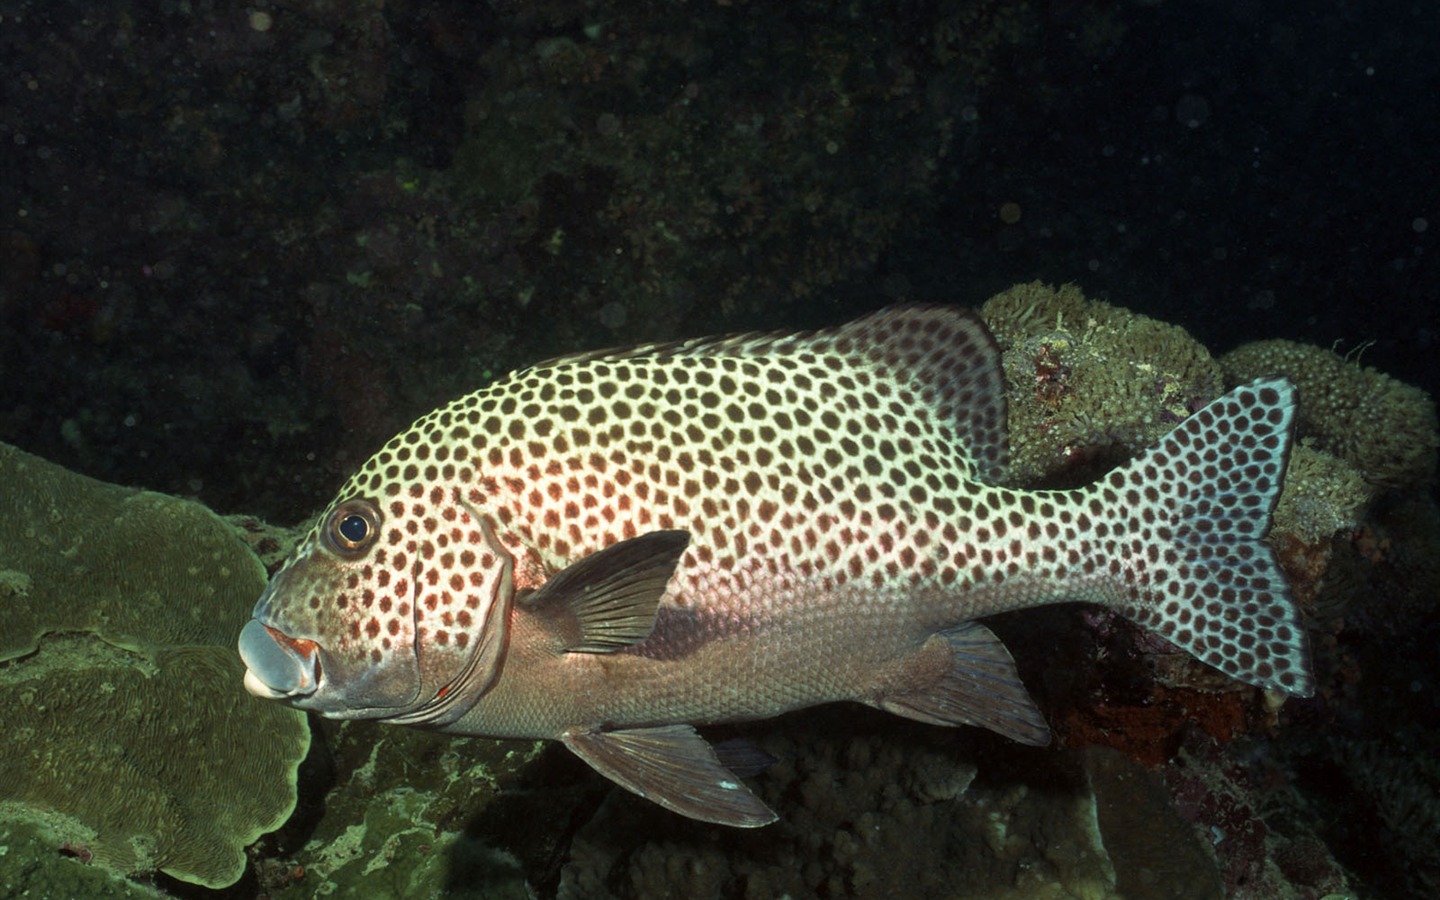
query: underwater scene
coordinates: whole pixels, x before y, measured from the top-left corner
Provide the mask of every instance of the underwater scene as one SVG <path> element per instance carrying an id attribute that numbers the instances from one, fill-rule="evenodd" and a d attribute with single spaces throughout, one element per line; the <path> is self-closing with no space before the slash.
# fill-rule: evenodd
<path id="1" fill-rule="evenodd" d="M 1365 899 L 1440 896 L 1440 515 L 1436 503 L 1440 329 L 1440 7 L 1410 2 L 1182 0 L 254 0 L 0 1 L 0 898 L 714 898 Z"/>

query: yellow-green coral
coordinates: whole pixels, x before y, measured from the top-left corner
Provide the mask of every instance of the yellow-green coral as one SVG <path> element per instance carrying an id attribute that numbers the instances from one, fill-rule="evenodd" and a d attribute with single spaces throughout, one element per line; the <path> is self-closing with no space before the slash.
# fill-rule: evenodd
<path id="1" fill-rule="evenodd" d="M 1009 389 L 1011 464 L 1005 480 L 1019 485 L 1082 479 L 1153 444 L 1189 413 L 1223 391 L 1225 376 L 1232 384 L 1275 372 L 1293 377 L 1301 391 L 1301 440 L 1295 447 L 1275 517 L 1276 532 L 1293 535 L 1306 545 L 1320 545 L 1337 532 L 1358 527 L 1373 490 L 1363 479 L 1418 477 L 1434 465 L 1434 411 L 1422 392 L 1313 348 L 1275 341 L 1249 345 L 1217 362 L 1183 330 L 1086 297 L 1074 285 L 1055 289 L 1036 282 L 1012 288 L 990 299 L 980 311 L 1000 342 Z"/>
<path id="2" fill-rule="evenodd" d="M 128 880 L 114 871 L 98 866 L 76 865 L 75 860 L 55 851 L 54 838 L 38 825 L 13 821 L 0 821 L 0 879 L 0 898 L 86 898 L 90 900 L 160 900 L 164 896 L 153 887 Z"/>
<path id="3" fill-rule="evenodd" d="M 1031 484 L 1058 477 L 1089 463 L 1118 461 L 1152 444 L 1189 413 L 1222 392 L 1221 371 L 1208 352 L 1182 329 L 1102 302 L 1087 300 L 1073 284 L 1055 289 L 1037 282 L 1012 288 L 991 298 L 980 311 L 1000 342 L 1009 387 L 1011 464 L 1005 480 L 1014 484 Z"/>
<path id="4" fill-rule="evenodd" d="M 247 696 L 240 687 L 244 671 L 234 650 L 234 638 L 265 583 L 265 569 L 230 529 L 204 507 L 187 501 L 95 482 L 0 443 L 0 603 L 6 619 L 0 641 L 0 819 L 32 823 L 94 863 L 125 874 L 157 870 L 210 888 L 231 885 L 245 870 L 244 846 L 283 823 L 296 804 L 296 771 L 309 746 L 308 726 L 300 713 Z"/>
<path id="5" fill-rule="evenodd" d="M 1227 380 L 1235 384 L 1261 375 L 1285 374 L 1297 384 L 1300 400 L 1298 428 L 1301 437 L 1311 437 L 1320 448 L 1352 464 L 1369 483 L 1385 488 L 1421 487 L 1432 480 L 1436 471 L 1437 423 L 1434 403 L 1425 392 L 1322 348 L 1285 340 L 1268 340 L 1246 344 L 1220 359 Z"/>
<path id="6" fill-rule="evenodd" d="M 1293 535 L 1307 546 L 1327 540 L 1337 532 L 1357 528 L 1370 499 L 1370 490 L 1356 470 L 1347 463 L 1323 451 L 1302 443 L 1294 446 L 1287 466 L 1285 483 L 1274 513 L 1275 531 Z"/>

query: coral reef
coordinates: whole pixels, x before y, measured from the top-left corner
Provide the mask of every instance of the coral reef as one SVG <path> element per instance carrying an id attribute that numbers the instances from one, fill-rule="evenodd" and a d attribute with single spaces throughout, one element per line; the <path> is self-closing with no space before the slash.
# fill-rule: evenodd
<path id="1" fill-rule="evenodd" d="M 1298 597 L 1311 613 L 1313 650 L 1325 689 L 1326 735 L 1301 729 L 1283 749 L 1317 808 L 1336 816 L 1319 831 L 1331 850 L 1387 896 L 1432 896 L 1440 886 L 1440 806 L 1434 801 L 1440 780 L 1433 729 L 1440 724 L 1440 710 L 1431 697 L 1438 686 L 1431 658 L 1435 634 L 1433 599 L 1440 590 L 1440 514 L 1422 489 L 1433 485 L 1438 444 L 1435 405 L 1423 391 L 1325 349 L 1274 339 L 1247 344 L 1220 358 L 1228 381 L 1239 382 L 1264 372 L 1285 374 L 1295 380 L 1300 392 L 1299 444 L 1293 454 L 1272 537 Z M 1283 868 L 1312 870 L 1315 852 L 1276 856 Z M 1385 742 L 1373 737 L 1378 729 L 1389 733 Z M 1321 710 L 1310 710 L 1313 725 Z"/>
<path id="2" fill-rule="evenodd" d="M 1089 300 L 1072 284 L 1057 289 L 1036 282 L 1013 287 L 990 298 L 979 311 L 1002 346 L 1004 367 L 1009 383 L 1011 463 L 1005 481 L 1021 486 L 1080 480 L 1152 444 L 1184 417 L 1222 392 L 1221 371 L 1208 352 L 1182 329 L 1099 301 Z"/>
<path id="3" fill-rule="evenodd" d="M 1095 822 L 1094 803 L 1074 765 L 1028 748 L 1011 756 L 1028 774 L 999 761 L 996 744 L 981 736 L 977 746 L 954 732 L 898 727 L 872 713 L 851 708 L 820 711 L 789 719 L 784 730 L 770 728 L 760 745 L 781 760 L 756 782 L 766 801 L 780 811 L 780 821 L 760 833 L 724 832 L 656 818 L 641 806 L 616 794 L 576 836 L 557 891 L 560 898 L 627 898 L 681 896 L 697 898 L 807 896 L 849 898 L 982 896 L 1000 898 L 1117 898 L 1115 878 Z M 989 770 L 985 784 L 975 784 L 977 767 Z"/>
<path id="4" fill-rule="evenodd" d="M 1160 784 L 1165 804 L 1202 839 L 1221 886 L 1220 895 L 1230 900 L 1317 900 L 1321 897 L 1354 896 L 1351 879 L 1318 836 L 1323 824 L 1315 819 L 1305 799 L 1290 782 L 1283 758 L 1266 739 L 1244 739 L 1228 744 L 1191 736 L 1167 767 L 1147 773 L 1132 770 L 1125 782 Z M 1137 802 L 1150 788 L 1127 794 L 1119 784 L 1118 802 Z M 1147 816 L 1142 812 L 1130 821 L 1147 834 L 1140 822 Z M 1114 757 L 1117 768 L 1135 767 L 1120 757 Z M 1150 896 L 1142 889 L 1131 896 Z"/>
<path id="5" fill-rule="evenodd" d="M 297 769 L 310 743 L 304 715 L 250 698 L 237 689 L 244 669 L 235 656 L 234 638 L 264 584 L 264 569 L 222 520 L 196 503 L 96 482 L 0 444 L 0 595 L 7 621 L 0 638 L 0 819 L 38 827 L 54 851 L 62 848 L 82 861 L 120 873 L 162 873 L 211 888 L 230 885 L 245 871 L 245 846 L 284 823 L 295 806 Z"/>
<path id="6" fill-rule="evenodd" d="M 93 865 L 77 865 L 88 851 L 83 848 L 57 851 L 53 836 L 48 829 L 40 825 L 0 816 L 0 897 L 13 898 L 79 898 L 98 900 L 156 900 L 164 895 L 153 887 L 129 880 L 111 869 Z"/>
<path id="7" fill-rule="evenodd" d="M 1373 490 L 1351 464 L 1306 443 L 1297 443 L 1292 449 L 1287 469 L 1285 487 L 1274 513 L 1274 531 L 1288 540 L 1297 540 L 1308 547 L 1326 542 L 1337 533 L 1349 531 L 1358 527 L 1373 496 Z"/>
<path id="8" fill-rule="evenodd" d="M 245 694 L 233 641 L 264 585 L 265 570 L 286 556 L 298 533 L 243 516 L 221 519 L 196 503 L 96 482 L 0 444 L 0 596 L 8 616 L 0 641 L 0 706 L 7 726 L 0 733 L 0 895 L 38 890 L 81 896 L 151 896 L 146 887 L 116 877 L 161 874 L 214 889 L 235 883 L 246 867 L 246 847 L 271 831 L 254 849 L 256 872 L 244 889 L 278 898 L 317 895 L 410 898 L 461 874 L 466 885 L 453 896 L 524 897 L 524 878 L 513 858 L 465 836 L 463 829 L 538 752 L 538 744 L 450 738 L 357 722 L 320 724 L 321 742 L 297 786 L 311 733 L 304 714 Z"/>
<path id="9" fill-rule="evenodd" d="M 679 822 L 578 772 L 491 763 L 483 778 L 456 778 L 467 750 L 349 722 L 333 732 L 338 757 L 355 757 L 325 803 L 329 811 L 310 844 L 265 860 L 272 895 L 322 888 L 344 893 L 361 880 L 397 896 L 437 879 L 436 859 L 466 859 L 494 891 L 518 890 L 521 883 L 566 897 L 830 895 L 840 897 L 878 896 L 900 885 L 914 895 L 1264 897 L 1314 898 L 1348 889 L 1348 877 L 1299 811 L 1304 806 L 1280 771 L 1284 757 L 1264 743 L 1288 713 L 1260 692 L 1239 686 L 1113 616 L 1032 611 L 1006 635 L 1066 750 L 1017 752 L 987 736 L 920 729 L 843 706 L 744 729 L 780 760 L 756 784 L 783 819 L 761 837 Z M 1086 299 L 1076 289 L 1026 285 L 1001 294 L 986 309 L 1007 347 L 1007 372 L 1012 380 L 1012 428 L 1031 437 L 1018 480 L 1076 480 L 1159 435 L 1221 387 L 1218 366 L 1182 330 Z M 1349 465 L 1316 448 L 1297 448 L 1274 539 L 1303 603 L 1318 603 L 1331 547 L 1366 520 L 1368 494 Z M 1040 449 L 1056 428 L 1068 432 L 1075 455 Z M 543 820 L 557 827 L 517 833 L 503 822 Z M 511 780 L 518 790 L 500 797 L 488 786 Z M 468 804 L 475 813 L 462 831 L 454 822 Z M 1073 637 L 1053 643 L 1057 628 Z M 384 775 L 395 764 L 408 774 Z"/>
<path id="10" fill-rule="evenodd" d="M 1270 538 L 1302 607 L 1313 610 L 1326 576 L 1334 540 L 1361 534 L 1375 496 L 1405 472 L 1410 487 L 1422 486 L 1435 461 L 1435 409 L 1423 392 L 1371 370 L 1363 370 L 1324 351 L 1283 342 L 1252 343 L 1217 362 L 1183 330 L 1086 297 L 1074 286 L 1055 288 L 1033 283 L 1014 287 L 991 298 L 981 310 L 1001 345 L 1009 388 L 1011 464 L 1005 478 L 1012 484 L 1067 486 L 1087 481 L 1158 439 L 1189 412 L 1223 390 L 1222 369 L 1232 383 L 1275 372 L 1296 378 L 1301 390 L 1301 439 L 1293 450 Z M 1105 693 L 1129 697 L 1117 706 L 1077 704 L 1077 731 L 1126 735 L 1126 751 L 1154 760 L 1171 752 L 1178 716 L 1196 718 L 1215 735 L 1234 733 L 1238 723 L 1264 721 L 1269 715 L 1189 658 L 1123 624 L 1092 616 L 1096 639 L 1113 656 L 1143 656 L 1147 671 L 1126 690 L 1111 686 Z M 1203 715 L 1187 691 L 1196 686 L 1211 699 Z M 1359 429 L 1350 424 L 1361 405 L 1366 406 Z M 1095 718 L 1097 712 L 1119 717 L 1109 724 Z"/>
<path id="11" fill-rule="evenodd" d="M 1290 879 L 1275 861 L 1280 846 L 1320 844 L 1307 826 L 1293 822 L 1267 827 L 1252 803 L 1265 803 L 1270 811 L 1293 808 L 1298 800 L 1283 780 L 1265 787 L 1235 766 L 1226 772 L 1216 743 L 1200 739 L 1181 767 L 1158 774 L 1114 750 L 1096 747 L 1049 751 L 1009 747 L 988 736 L 921 729 L 880 719 L 867 711 L 835 709 L 789 718 L 784 729 L 770 728 L 759 741 L 781 760 L 756 783 L 782 818 L 763 833 L 720 832 L 675 821 L 659 821 L 634 799 L 617 794 L 575 836 L 556 891 L 560 898 L 634 898 L 664 896 L 706 898 L 835 897 L 1134 898 L 1309 900 L 1349 887 L 1342 870 L 1328 859 Z"/>
<path id="12" fill-rule="evenodd" d="M 1300 396 L 1299 435 L 1313 440 L 1317 446 L 1354 466 L 1366 481 L 1380 489 L 1413 488 L 1427 485 L 1434 479 L 1440 438 L 1434 402 L 1424 391 L 1322 348 L 1285 340 L 1268 340 L 1248 343 L 1223 356 L 1220 361 L 1228 382 L 1237 383 L 1265 374 L 1284 373 L 1296 383 Z"/>
<path id="13" fill-rule="evenodd" d="M 527 898 L 525 875 L 515 857 L 467 834 L 465 822 L 484 815 L 502 789 L 514 787 L 517 774 L 541 752 L 539 743 L 456 738 L 368 722 L 320 723 L 327 774 L 307 786 L 319 817 L 291 825 L 262 851 L 258 866 L 258 886 L 269 898 L 349 897 L 390 900 L 433 895 L 443 889 L 448 897 Z"/>
<path id="14" fill-rule="evenodd" d="M 1330 748 L 1349 786 L 1362 798 L 1365 811 L 1371 815 L 1381 834 L 1374 847 L 1389 869 L 1388 883 L 1414 897 L 1433 897 L 1440 893 L 1440 759 L 1435 755 L 1438 747 L 1417 745 L 1414 741 L 1396 742 L 1389 740 L 1334 740 Z"/>
<path id="15" fill-rule="evenodd" d="M 1440 843 L 1437 838 L 1440 739 L 1440 681 L 1434 661 L 1434 648 L 1440 641 L 1440 621 L 1435 614 L 1435 598 L 1440 595 L 1440 510 L 1431 496 L 1412 494 L 1382 498 L 1367 512 L 1361 528 L 1335 541 L 1317 604 L 1317 664 L 1330 673 L 1325 706 L 1309 711 L 1284 747 L 1288 766 L 1311 800 L 1320 835 L 1334 856 L 1353 869 L 1379 897 L 1432 897 L 1440 886 Z"/>
<path id="16" fill-rule="evenodd" d="M 1278 708 L 1260 692 L 1235 685 L 1113 616 L 1061 609 L 1032 611 L 996 623 L 1059 737 L 1058 749 L 1017 748 L 992 735 L 922 727 L 844 705 L 743 729 L 780 761 L 755 782 L 783 819 L 763 834 L 723 831 L 676 819 L 527 743 L 453 739 L 359 722 L 319 724 L 320 748 L 303 776 L 299 815 L 253 847 L 255 892 L 277 898 L 315 895 L 401 897 L 443 890 L 454 896 L 642 897 L 889 896 L 900 886 L 913 896 L 1317 898 L 1350 890 L 1351 877 L 1330 855 L 1337 836 L 1318 831 L 1284 766 L 1314 767 L 1319 749 L 1287 738 L 1292 718 L 1317 721 L 1371 701 L 1352 673 L 1365 662 L 1345 640 L 1359 622 L 1378 629 L 1421 612 L 1415 600 L 1436 577 L 1413 540 L 1435 516 L 1431 507 L 1377 505 L 1351 465 L 1317 447 L 1298 447 L 1272 537 L 1299 599 L 1315 615 L 1322 699 Z M 12 760 L 29 759 L 43 742 L 83 742 L 88 723 L 136 707 L 151 746 L 203 746 L 201 765 L 234 766 L 214 745 L 241 749 L 275 727 L 244 719 L 250 707 L 291 715 L 238 693 L 230 640 L 259 588 L 261 572 L 281 560 L 297 534 L 242 515 L 225 524 L 191 503 L 91 482 L 9 450 L 16 485 L 59 479 L 62 487 L 5 498 L 17 510 L 0 529 L 0 589 L 24 611 L 6 633 L 16 644 L 0 675 L 27 680 L 14 699 L 19 724 Z M 1012 425 L 1030 449 L 1008 476 L 1052 483 L 1079 479 L 1157 433 L 1218 387 L 1214 361 L 1180 330 L 1084 298 L 1076 289 L 1028 285 L 1008 290 L 986 307 L 1004 344 L 1012 392 Z M 96 760 L 67 772 L 95 803 L 109 796 L 103 829 L 161 819 L 138 843 L 145 856 L 123 856 L 76 817 L 38 816 L 28 796 L 0 807 L 31 811 L 15 832 L 23 846 L 60 847 L 119 872 L 158 869 L 201 883 L 221 883 L 239 868 L 204 875 L 162 856 L 178 852 L 165 816 L 190 797 L 152 797 L 115 773 L 114 747 L 132 739 L 122 728 L 66 758 Z M 1398 838 L 1430 829 L 1415 790 L 1367 751 L 1329 748 L 1353 789 L 1373 796 L 1372 816 Z M 168 535 L 181 521 L 187 536 L 164 541 L 190 561 L 183 573 L 133 550 L 133 533 Z M 300 744 L 277 767 L 245 769 L 293 793 Z M 210 855 L 244 865 L 238 848 L 260 833 L 252 828 Z M 1421 880 L 1428 871 L 1424 853 L 1394 854 Z M 179 818 L 192 841 L 214 839 L 187 812 Z M 95 571 L 105 578 L 128 604 L 96 596 Z M 1056 428 L 1069 433 L 1074 455 L 1045 442 Z M 33 603 L 44 588 L 88 601 Z M 207 826 L 246 812 L 232 797 Z M 176 718 L 172 706 L 181 699 L 206 705 Z M 229 626 L 213 613 L 216 604 L 235 609 Z M 15 554 L 25 534 L 38 560 Z M 227 578 L 246 585 L 227 600 Z M 238 725 L 204 719 L 214 709 Z M 172 752 L 169 766 L 197 764 Z"/>
<path id="17" fill-rule="evenodd" d="M 1359 8 L 1270 10 L 1268 40 L 1236 41 L 1234 17 L 1155 3 L 790 3 L 608 4 L 585 0 L 280 0 L 256 5 L 9 0 L 0 32 L 0 134 L 9 176 L 0 180 L 0 437 L 90 474 L 292 521 L 311 512 L 373 447 L 416 415 L 516 364 L 598 343 L 835 320 L 898 298 L 969 302 L 1023 274 L 1084 278 L 1088 292 L 1173 313 L 1216 349 L 1244 334 L 1378 337 L 1368 356 L 1433 379 L 1436 217 L 1415 206 L 1432 157 L 1431 33 L 1367 20 Z M 1276 710 L 1117 621 L 1056 609 L 1018 621 L 1025 674 L 1063 741 L 1113 746 L 1161 774 L 1229 878 L 1285 876 L 1303 897 L 1433 895 L 1434 835 L 1418 802 L 1440 724 L 1434 656 L 1440 553 L 1433 500 L 1434 412 L 1393 420 L 1408 390 L 1306 347 L 1322 400 L 1295 453 L 1271 538 L 1311 623 L 1321 694 Z M 435 739 L 356 724 L 330 726 L 301 778 L 302 807 L 286 829 L 252 847 L 258 870 L 232 896 L 451 892 L 516 890 L 522 879 L 546 888 L 607 787 L 582 772 L 556 781 L 554 752 L 528 764 L 533 747 Z M 1010 291 L 1009 316 L 1056 308 L 1009 337 L 1018 483 L 1073 484 L 1160 434 L 1212 385 L 1193 340 L 1157 322 L 1144 347 L 1086 333 L 1089 319 L 1126 331 L 1105 306 L 1032 285 Z M 845 822 L 824 818 L 805 839 L 699 835 L 619 797 L 573 847 L 574 864 L 622 895 L 636 884 L 698 884 L 782 858 L 796 871 L 754 874 L 754 887 L 862 882 L 874 871 L 859 817 L 877 805 L 912 816 L 925 805 L 885 745 L 917 748 L 905 724 L 878 726 L 849 757 L 847 731 L 797 721 L 778 780 L 830 811 L 841 786 L 860 792 Z M 253 749 L 266 727 L 233 731 L 187 708 L 209 702 L 171 669 L 188 657 L 206 690 L 239 691 L 182 648 L 147 651 L 151 627 L 183 627 L 206 586 L 186 568 L 133 603 L 94 604 L 96 579 L 76 579 L 52 604 L 58 635 L 8 618 L 2 635 L 35 646 L 0 664 L 0 675 L 28 678 L 48 712 L 31 743 L 0 747 L 17 766 L 73 705 L 71 666 L 97 667 L 99 698 L 147 699 L 147 741 L 169 748 L 191 739 L 248 785 L 247 767 L 217 736 Z M 93 846 L 0 816 L 0 895 L 119 896 L 153 891 L 115 878 Z M 39 573 L 72 564 L 59 550 L 116 527 L 110 519 L 95 534 L 59 536 L 47 521 L 17 538 L 0 522 L 0 607 L 31 611 Z M 1048 756 L 1019 755 L 1034 771 L 923 746 L 978 798 L 1008 784 L 1005 815 L 1045 792 Z M 1282 812 L 1326 827 L 1277 847 L 1272 785 L 1297 774 L 1315 807 Z M 1077 413 L 1115 400 L 1077 392 L 1076 363 L 1135 395 L 1102 422 Z M 630 868 L 600 826 L 638 821 L 656 837 Z M 908 870 L 945 866 L 955 848 L 918 830 Z M 252 519 L 235 523 L 269 566 L 289 539 Z M 1282 765 L 1253 779 L 1194 750 L 1197 731 L 1223 756 Z M 1146 895 L 1146 883 L 1107 838 L 1117 877 L 1104 888 Z M 1361 25 L 1376 71 L 1326 64 L 1353 44 Z M 1330 875 L 1332 852 L 1366 882 L 1344 891 Z M 1352 166 L 1356 146 L 1382 148 L 1386 165 Z M 124 724 L 105 737 L 97 755 L 138 740 Z M 1055 865 L 1035 848 L 1013 856 L 1053 877 Z M 1134 807 L 1170 820 L 1147 786 Z M 122 824 L 149 828 L 152 809 L 142 801 Z M 1139 772 L 1117 767 L 1116 783 L 1154 785 Z M 24 783 L 0 768 L 0 798 Z M 1224 115 L 1178 117 L 1205 104 Z"/>

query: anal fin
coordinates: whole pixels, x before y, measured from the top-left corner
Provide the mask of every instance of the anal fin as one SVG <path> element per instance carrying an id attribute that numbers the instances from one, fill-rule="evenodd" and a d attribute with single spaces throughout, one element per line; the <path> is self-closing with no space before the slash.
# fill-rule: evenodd
<path id="1" fill-rule="evenodd" d="M 776 814 L 722 764 L 714 749 L 689 725 L 674 725 L 609 731 L 593 730 L 568 732 L 561 739 L 569 749 L 603 775 L 632 792 L 677 813 L 697 820 L 735 827 L 759 827 L 776 821 Z"/>
<path id="2" fill-rule="evenodd" d="M 1042 746 L 1051 740 L 1048 725 L 1021 682 L 1009 651 L 989 629 L 972 621 L 952 630 L 930 636 L 914 657 L 900 681 L 905 685 L 898 690 L 891 690 L 872 700 L 872 704 L 889 712 L 928 723 L 949 726 L 963 724 L 984 727 L 1024 744 Z"/>

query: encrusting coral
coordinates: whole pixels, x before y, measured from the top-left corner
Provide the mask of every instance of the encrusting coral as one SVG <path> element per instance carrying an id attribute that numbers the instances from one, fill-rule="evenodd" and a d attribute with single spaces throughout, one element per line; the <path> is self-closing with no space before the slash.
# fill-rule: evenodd
<path id="1" fill-rule="evenodd" d="M 1287 469 L 1286 483 L 1274 514 L 1274 531 L 1295 537 L 1308 546 L 1329 540 L 1336 533 L 1357 527 L 1371 498 L 1371 489 L 1353 466 L 1320 449 L 1302 444 L 1293 446 Z"/>
<path id="2" fill-rule="evenodd" d="M 232 885 L 245 870 L 245 846 L 284 823 L 296 805 L 297 770 L 310 745 L 304 714 L 250 697 L 239 689 L 244 670 L 234 650 L 235 637 L 266 580 L 265 570 L 231 528 L 198 503 L 94 481 L 0 443 L 0 600 L 6 618 L 0 644 L 0 821 L 28 823 L 53 839 L 53 848 L 124 875 L 156 871 L 209 888 Z"/>

